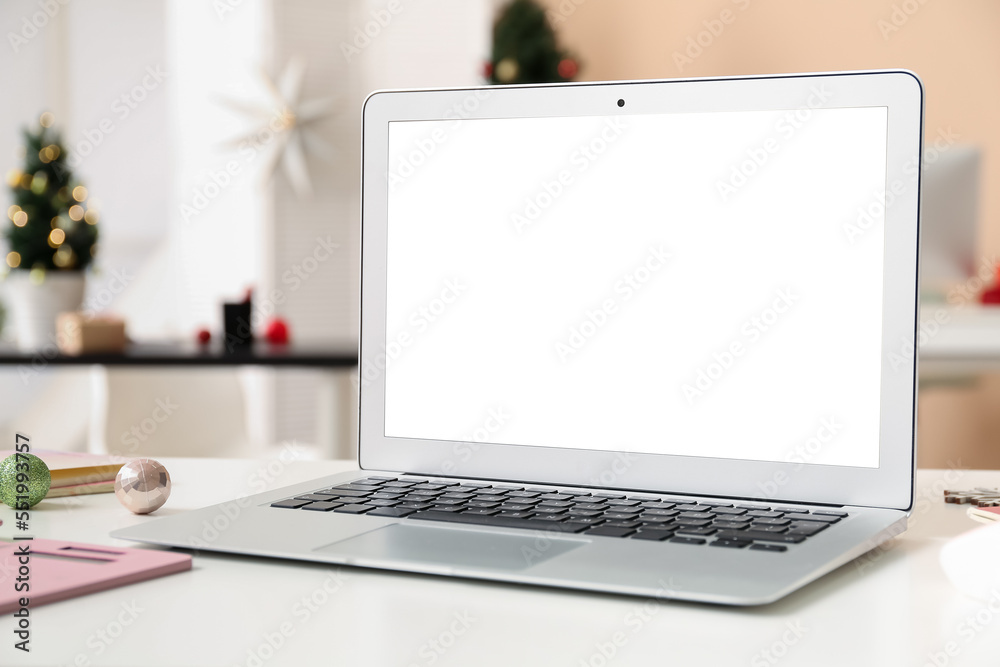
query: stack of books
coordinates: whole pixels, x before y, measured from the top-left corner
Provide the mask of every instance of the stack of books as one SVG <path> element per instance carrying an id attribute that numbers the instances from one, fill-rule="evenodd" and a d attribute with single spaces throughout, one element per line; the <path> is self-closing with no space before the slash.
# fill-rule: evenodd
<path id="1" fill-rule="evenodd" d="M 113 492 L 115 479 L 121 467 L 131 459 L 118 456 L 44 450 L 33 450 L 30 452 L 43 460 L 49 468 L 51 475 L 51 486 L 45 498 L 53 498 L 80 495 Z M 13 451 L 2 451 L 0 455 L 0 461 L 14 453 Z"/>

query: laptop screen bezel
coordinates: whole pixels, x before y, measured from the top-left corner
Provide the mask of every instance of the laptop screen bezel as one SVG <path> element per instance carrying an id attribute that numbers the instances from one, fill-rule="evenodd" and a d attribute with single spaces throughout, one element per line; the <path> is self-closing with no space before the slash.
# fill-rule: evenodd
<path id="1" fill-rule="evenodd" d="M 923 121 L 923 88 L 915 74 L 904 70 L 695 79 L 423 90 L 378 91 L 369 96 L 364 105 L 363 134 L 360 372 L 359 461 L 362 468 L 430 475 L 728 497 L 908 509 L 912 506 L 912 483 L 915 455 L 918 302 L 917 253 L 919 230 L 919 174 Z M 817 108 L 883 106 L 888 109 L 886 183 L 910 183 L 885 209 L 879 467 L 870 468 L 571 449 L 388 437 L 384 436 L 386 347 L 386 273 L 389 123 L 395 121 L 581 116 L 787 109 L 802 108 L 806 99 Z M 811 95 L 819 87 L 828 95 Z"/>

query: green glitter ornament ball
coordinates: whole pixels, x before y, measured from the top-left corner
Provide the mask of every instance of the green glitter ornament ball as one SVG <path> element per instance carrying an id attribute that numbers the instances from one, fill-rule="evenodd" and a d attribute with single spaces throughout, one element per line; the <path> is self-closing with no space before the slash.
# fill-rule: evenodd
<path id="1" fill-rule="evenodd" d="M 49 490 L 51 482 L 51 474 L 46 464 L 39 457 L 29 454 L 14 454 L 9 456 L 0 463 L 0 501 L 16 510 L 19 496 L 27 495 L 28 506 L 34 506 L 44 498 Z"/>

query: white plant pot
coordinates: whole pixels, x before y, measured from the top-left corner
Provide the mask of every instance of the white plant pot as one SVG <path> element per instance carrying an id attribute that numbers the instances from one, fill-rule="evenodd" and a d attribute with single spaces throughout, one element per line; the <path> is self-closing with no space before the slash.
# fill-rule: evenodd
<path id="1" fill-rule="evenodd" d="M 46 271 L 44 280 L 37 284 L 30 279 L 28 270 L 11 270 L 5 281 L 5 288 L 10 322 L 13 326 L 18 347 L 25 351 L 39 350 L 56 342 L 56 318 L 59 313 L 80 310 L 83 301 L 85 282 L 84 271 Z"/>

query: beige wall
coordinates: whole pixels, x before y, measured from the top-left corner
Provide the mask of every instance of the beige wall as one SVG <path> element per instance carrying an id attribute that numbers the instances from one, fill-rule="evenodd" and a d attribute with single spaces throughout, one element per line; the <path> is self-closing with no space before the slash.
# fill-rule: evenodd
<path id="1" fill-rule="evenodd" d="M 908 68 L 920 74 L 926 88 L 926 136 L 929 141 L 942 129 L 958 134 L 960 143 L 977 144 L 984 149 L 979 247 L 982 255 L 1000 254 L 1000 189 L 991 185 L 1000 182 L 1000 20 L 1000 3 L 995 0 L 562 0 L 540 0 L 549 9 L 563 45 L 580 58 L 582 80 L 604 80 L 888 68 Z M 1000 381 L 987 378 L 969 388 L 928 390 L 922 394 L 920 421 L 920 466 L 939 467 L 958 459 L 970 467 L 1000 467 Z M 697 41 L 703 31 L 701 53 L 692 47 L 691 62 L 678 62 L 675 54 L 685 55 L 690 39 Z"/>

